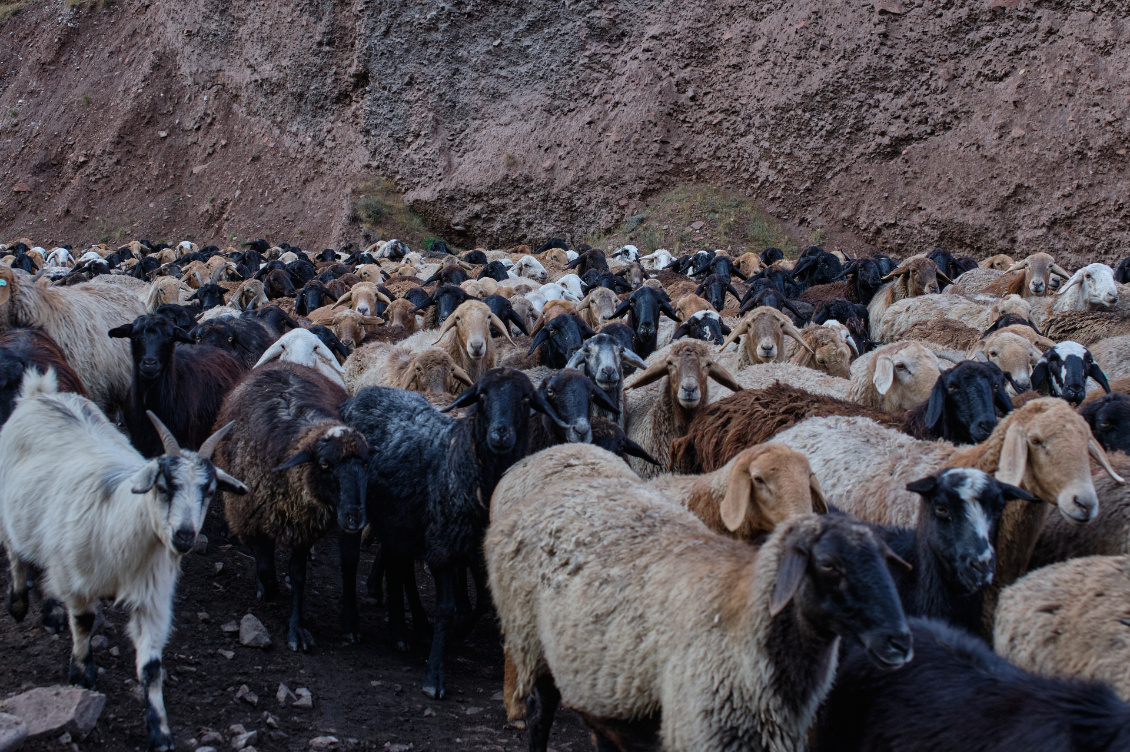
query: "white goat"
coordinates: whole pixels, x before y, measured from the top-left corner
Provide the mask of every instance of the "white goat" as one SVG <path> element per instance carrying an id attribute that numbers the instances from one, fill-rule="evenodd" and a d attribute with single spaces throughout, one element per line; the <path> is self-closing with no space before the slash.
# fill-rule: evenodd
<path id="1" fill-rule="evenodd" d="M 0 434 L 0 537 L 9 558 L 9 610 L 19 622 L 28 612 L 28 565 L 40 568 L 46 593 L 62 600 L 67 607 L 73 640 L 69 672 L 71 681 L 93 689 L 99 675 L 89 644 L 99 598 L 110 597 L 132 609 L 128 630 L 136 650 L 136 670 L 145 702 L 150 748 L 173 749 L 173 740 L 163 701 L 161 656 L 172 624 L 174 594 L 181 557 L 192 548 L 204 520 L 210 499 L 218 488 L 237 495 L 248 492 L 245 485 L 213 465 L 209 456 L 231 424 L 209 437 L 197 452 L 181 450 L 168 430 L 150 411 L 149 416 L 161 437 L 165 454 L 147 461 L 89 399 L 70 393 L 57 393 L 54 370 L 43 375 L 30 369 L 25 376 L 19 402 Z M 75 449 L 65 464 L 44 462 L 40 449 L 44 435 Z"/>
<path id="2" fill-rule="evenodd" d="M 275 360 L 281 360 L 298 364 L 313 368 L 345 388 L 344 369 L 330 350 L 317 336 L 305 329 L 294 329 L 280 337 L 265 351 L 255 365 L 256 367 Z"/>

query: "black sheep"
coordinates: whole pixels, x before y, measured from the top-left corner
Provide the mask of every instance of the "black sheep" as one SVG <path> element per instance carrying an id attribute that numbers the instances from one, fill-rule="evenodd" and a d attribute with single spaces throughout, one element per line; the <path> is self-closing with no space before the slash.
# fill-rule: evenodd
<path id="1" fill-rule="evenodd" d="M 507 280 L 510 276 L 507 267 L 500 261 L 493 261 L 484 265 L 476 279 L 490 278 L 500 282 Z"/>
<path id="2" fill-rule="evenodd" d="M 459 573 L 468 567 L 483 577 L 482 539 L 488 520 L 489 499 L 503 472 L 527 454 L 530 408 L 557 418 L 521 371 L 504 368 L 491 370 L 443 411 L 468 407 L 466 417 L 455 419 L 440 413 L 421 394 L 390 388 L 366 387 L 340 407 L 343 419 L 361 432 L 375 451 L 369 463 L 369 510 L 381 544 L 389 581 L 389 622 L 394 641 L 401 647 L 407 647 L 402 597 L 415 558 L 424 558 L 437 585 L 434 631 L 424 692 L 435 699 L 444 697 L 444 652 L 455 614 L 455 588 Z M 360 545 L 359 535 L 343 539 L 343 553 Z"/>
<path id="3" fill-rule="evenodd" d="M 645 358 L 656 350 L 660 312 L 672 320 L 678 322 L 678 316 L 670 304 L 665 293 L 649 287 L 642 287 L 632 293 L 630 297 L 621 303 L 613 313 L 611 318 L 617 318 L 629 313 L 629 325 L 634 333 L 633 349 L 641 358 Z"/>
<path id="4" fill-rule="evenodd" d="M 573 314 L 561 314 L 551 319 L 538 330 L 532 339 L 528 354 L 533 354 L 545 346 L 538 354 L 538 362 L 555 369 L 564 368 L 574 353 L 582 347 L 584 340 L 595 335 L 579 315 Z"/>
<path id="5" fill-rule="evenodd" d="M 983 339 L 991 333 L 1008 326 L 1017 325 L 1023 325 L 1029 327 L 1038 334 L 1042 335 L 1037 326 L 1027 319 L 1018 314 L 1010 313 L 1006 313 L 998 318 L 994 323 L 984 331 L 980 339 Z"/>
<path id="6" fill-rule="evenodd" d="M 215 284 L 206 284 L 197 289 L 187 300 L 190 302 L 198 302 L 202 311 L 225 305 L 225 289 Z"/>
<path id="7" fill-rule="evenodd" d="M 948 279 L 944 280 L 939 276 L 940 289 L 943 289 L 967 269 L 948 251 L 942 248 L 937 248 L 927 254 L 927 258 L 934 262 L 939 272 L 945 275 Z"/>
<path id="8" fill-rule="evenodd" d="M 483 301 L 500 320 L 508 325 L 513 324 L 521 334 L 528 335 L 527 329 L 523 320 L 513 309 L 509 299 L 499 295 L 491 295 L 483 298 Z M 491 332 L 491 336 L 502 336 L 502 333 L 497 331 L 492 325 Z"/>
<path id="9" fill-rule="evenodd" d="M 158 306 L 153 313 L 167 317 L 178 327 L 187 332 L 191 331 L 196 324 L 196 318 L 201 314 L 203 309 L 199 304 L 187 306 L 169 303 Z"/>
<path id="10" fill-rule="evenodd" d="M 699 276 L 702 274 L 717 274 L 728 278 L 736 276 L 740 279 L 745 280 L 746 278 L 737 267 L 729 256 L 716 256 L 707 263 L 706 267 L 695 273 L 691 276 Z"/>
<path id="11" fill-rule="evenodd" d="M 695 295 L 701 296 L 711 304 L 720 313 L 725 307 L 726 293 L 730 294 L 740 302 L 742 297 L 732 285 L 728 275 L 713 273 L 706 277 L 696 290 Z"/>
<path id="12" fill-rule="evenodd" d="M 857 354 L 862 354 L 868 350 L 872 344 L 869 335 L 869 326 L 868 309 L 863 305 L 849 301 L 843 298 L 837 298 L 820 302 L 814 312 L 811 320 L 814 325 L 821 325 L 830 320 L 835 320 L 847 327 L 853 341 Z"/>
<path id="13" fill-rule="evenodd" d="M 183 447 L 196 450 L 211 433 L 224 398 L 245 372 L 238 361 L 224 350 L 207 346 L 180 347 L 177 343 L 190 344 L 194 341 L 165 316 L 150 314 L 136 318 L 132 323 L 109 330 L 110 338 L 129 338 L 133 363 L 133 380 L 129 397 L 123 409 L 123 419 L 133 445 L 145 457 L 158 457 L 164 452 L 162 441 L 145 411 L 152 411 Z"/>
<path id="14" fill-rule="evenodd" d="M 15 328 L 0 332 L 0 427 L 4 424 L 10 415 L 20 391 L 25 371 L 29 368 L 33 368 L 44 374 L 49 368 L 55 371 L 58 391 L 75 393 L 85 396 L 89 396 L 80 378 L 70 365 L 64 353 L 51 337 L 44 332 L 36 329 Z"/>
<path id="15" fill-rule="evenodd" d="M 1114 277 L 1117 282 L 1121 284 L 1130 284 L 1130 257 L 1127 257 L 1118 264 L 1114 271 Z"/>
<path id="16" fill-rule="evenodd" d="M 296 294 L 295 314 L 301 316 L 308 316 L 310 312 L 336 301 L 336 297 L 326 288 L 325 284 L 317 280 L 313 280 L 305 284 Z"/>
<path id="17" fill-rule="evenodd" d="M 792 276 L 799 284 L 805 288 L 823 284 L 828 284 L 840 278 L 843 268 L 838 258 L 833 254 L 817 246 L 811 246 L 802 253 L 792 271 Z"/>
<path id="18" fill-rule="evenodd" d="M 540 246 L 534 251 L 534 255 L 540 254 L 552 248 L 558 248 L 568 252 L 570 250 L 565 241 L 559 238 L 551 238 Z"/>
<path id="19" fill-rule="evenodd" d="M 576 269 L 576 273 L 583 278 L 590 270 L 595 270 L 599 273 L 604 273 L 609 271 L 607 260 L 603 251 L 599 249 L 592 249 L 582 253 L 575 259 L 569 262 L 566 266 L 567 269 Z"/>
<path id="20" fill-rule="evenodd" d="M 1033 675 L 1013 665 L 972 635 L 934 619 L 909 619 L 914 647 L 914 659 L 895 672 L 875 667 L 863 649 L 847 643 L 844 647 L 834 686 L 819 714 L 814 752 L 1045 752 L 1112 752 L 1130 749 L 1130 709 L 1104 684 Z"/>
<path id="21" fill-rule="evenodd" d="M 731 330 L 722 320 L 718 314 L 712 311 L 697 311 L 675 329 L 672 336 L 672 342 L 685 336 L 719 345 L 723 344 L 726 335 L 730 334 Z"/>
<path id="22" fill-rule="evenodd" d="M 457 286 L 468 280 L 469 276 L 465 270 L 457 265 L 452 265 L 441 268 L 421 284 L 426 285 L 437 282 L 441 285 L 450 285 Z"/>
<path id="23" fill-rule="evenodd" d="M 445 284 L 439 286 L 423 303 L 419 303 L 413 312 L 420 312 L 435 305 L 437 326 L 442 325 L 458 306 L 467 301 L 475 298 L 458 286 Z"/>
<path id="24" fill-rule="evenodd" d="M 553 408 L 556 418 L 543 414 L 532 415 L 530 419 L 530 435 L 528 451 L 533 453 L 551 446 L 567 443 L 591 443 L 593 435 L 590 418 L 596 413 L 596 408 L 614 415 L 619 415 L 619 409 L 606 394 L 583 371 L 567 368 L 550 375 L 538 388 L 538 393 Z"/>
<path id="25" fill-rule="evenodd" d="M 462 256 L 462 260 L 468 264 L 477 265 L 488 265 L 488 260 L 485 253 L 480 250 L 473 250 L 467 252 Z"/>
<path id="26" fill-rule="evenodd" d="M 1083 405 L 1077 411 L 1087 421 L 1096 440 L 1108 451 L 1121 451 L 1130 455 L 1130 396 L 1119 392 L 1113 392 Z"/>
<path id="27" fill-rule="evenodd" d="M 228 351 L 247 369 L 253 368 L 262 355 L 281 335 L 273 332 L 270 327 L 255 318 L 245 317 L 238 318 L 225 316 L 210 320 L 198 325 L 188 335 L 195 344 L 212 346 Z"/>
<path id="28" fill-rule="evenodd" d="M 629 456 L 634 456 L 658 467 L 659 462 L 652 457 L 640 445 L 629 438 L 618 424 L 606 418 L 593 418 L 591 425 L 592 431 L 592 444 L 606 450 L 616 454 L 626 461 Z"/>
<path id="29" fill-rule="evenodd" d="M 604 287 L 618 294 L 631 292 L 633 288 L 626 280 L 621 277 L 606 271 L 600 272 L 591 269 L 582 279 L 583 285 L 583 290 L 587 295 L 587 292 L 596 287 Z"/>
<path id="30" fill-rule="evenodd" d="M 994 364 L 967 360 L 941 373 L 935 384 L 927 401 L 908 413 L 903 426 L 904 432 L 923 440 L 943 439 L 956 444 L 977 444 L 987 439 L 998 423 L 998 410 L 1002 416 L 1011 412 L 1013 405 L 1006 391 L 1008 384 L 1004 372 Z"/>
<path id="31" fill-rule="evenodd" d="M 768 266 L 776 262 L 784 259 L 784 254 L 782 250 L 776 247 L 768 247 L 762 251 L 760 255 L 763 265 Z"/>

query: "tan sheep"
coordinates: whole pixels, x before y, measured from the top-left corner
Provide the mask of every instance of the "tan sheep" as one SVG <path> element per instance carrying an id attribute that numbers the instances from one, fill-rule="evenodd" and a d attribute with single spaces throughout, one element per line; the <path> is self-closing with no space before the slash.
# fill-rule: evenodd
<path id="1" fill-rule="evenodd" d="M 604 287 L 596 287 L 589 292 L 577 307 L 576 310 L 588 326 L 596 332 L 602 325 L 611 318 L 619 304 L 619 297 L 611 290 Z"/>
<path id="2" fill-rule="evenodd" d="M 790 347 L 792 351 L 789 362 L 819 371 L 835 377 L 847 379 L 851 377 L 851 364 L 853 352 L 850 346 L 846 328 L 834 326 L 821 325 L 804 328 L 800 334 L 808 348 Z"/>
<path id="3" fill-rule="evenodd" d="M 1006 254 L 996 254 L 983 260 L 978 264 L 979 268 L 996 270 L 1003 272 L 1010 268 L 1015 263 L 1013 258 Z"/>
<path id="4" fill-rule="evenodd" d="M 919 255 L 908 258 L 882 280 L 890 281 L 878 290 L 868 306 L 872 337 L 875 341 L 884 341 L 880 336 L 880 326 L 887 309 L 897 301 L 909 298 L 938 293 L 940 289 L 938 278 L 950 284 L 949 279 L 939 272 L 934 262 L 924 256 Z"/>
<path id="5" fill-rule="evenodd" d="M 425 393 L 441 393 L 456 394 L 456 383 L 468 387 L 474 383 L 465 371 L 457 365 L 448 353 L 437 347 L 416 351 L 401 345 L 389 345 L 385 343 L 373 343 L 357 349 L 351 353 L 345 364 L 345 383 L 351 394 L 355 394 L 363 388 L 369 386 L 383 386 Z"/>
<path id="6" fill-rule="evenodd" d="M 801 347 L 811 352 L 811 347 L 805 342 L 801 333 L 789 318 L 776 309 L 769 306 L 759 306 L 752 311 L 735 326 L 722 345 L 721 352 L 744 336 L 741 342 L 737 364 L 738 368 L 758 363 L 781 362 L 785 360 L 784 336 L 792 337 Z"/>
<path id="7" fill-rule="evenodd" d="M 867 408 L 889 412 L 911 409 L 927 400 L 942 369 L 935 352 L 919 342 L 898 342 L 869 352 L 857 359 L 851 366 L 851 385 L 845 398 Z"/>
<path id="8" fill-rule="evenodd" d="M 467 374 L 473 383 L 489 370 L 495 366 L 495 353 L 490 331 L 492 324 L 513 345 L 507 328 L 490 309 L 486 304 L 480 301 L 468 300 L 459 305 L 445 321 L 433 344 L 445 343 L 441 346 Z M 448 333 L 454 333 L 453 337 L 445 338 Z"/>
<path id="9" fill-rule="evenodd" d="M 1030 389 L 1032 370 L 1041 357 L 1043 353 L 1026 337 L 1011 331 L 1012 327 L 993 332 L 977 342 L 967 353 L 968 358 L 997 365 L 1011 380 L 1009 391 L 1014 395 Z M 1018 328 L 1027 329 L 1037 334 L 1029 328 L 1019 324 Z"/>

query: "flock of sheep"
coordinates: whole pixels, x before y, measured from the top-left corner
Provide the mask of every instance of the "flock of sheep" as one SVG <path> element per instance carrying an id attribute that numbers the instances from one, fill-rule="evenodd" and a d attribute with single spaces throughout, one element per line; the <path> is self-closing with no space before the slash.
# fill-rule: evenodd
<path id="1" fill-rule="evenodd" d="M 0 247 L 0 532 L 10 567 L 8 610 L 17 621 L 28 615 L 30 587 L 43 590 L 43 626 L 73 633 L 69 680 L 92 688 L 98 675 L 89 640 L 101 598 L 128 606 L 151 748 L 174 748 L 162 694 L 162 652 L 169 634 L 180 558 L 193 549 L 212 500 L 221 505 L 227 529 L 255 554 L 259 599 L 281 598 L 275 546 L 289 551 L 287 643 L 293 651 L 315 647 L 302 613 L 307 561 L 316 542 L 333 533 L 341 548 L 341 630 L 359 639 L 357 576 L 363 537 L 381 544 L 365 587 L 387 604 L 390 638 L 400 650 L 431 635 L 424 693 L 442 699 L 446 643 L 494 605 L 506 649 L 504 700 L 510 720 L 526 726 L 531 750 L 545 750 L 561 703 L 581 714 L 599 750 L 1130 750 L 1130 407 L 1130 260 L 1066 270 L 1048 253 L 974 261 L 939 250 L 897 261 L 883 254 L 853 258 L 812 246 L 790 261 L 775 247 L 757 253 L 604 251 L 553 239 L 542 246 L 454 253 L 441 242 L 420 253 L 397 240 L 315 253 L 257 240 L 240 249 L 133 242 L 120 248 L 44 249 L 23 241 Z M 436 604 L 430 623 L 414 575 L 421 558 L 435 582 Z M 69 448 L 65 465 L 44 461 L 44 442 Z"/>

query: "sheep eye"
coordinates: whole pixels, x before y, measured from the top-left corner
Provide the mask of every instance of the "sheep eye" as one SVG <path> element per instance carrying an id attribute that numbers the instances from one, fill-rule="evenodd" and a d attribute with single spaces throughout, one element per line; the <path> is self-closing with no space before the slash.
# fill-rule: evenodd
<path id="1" fill-rule="evenodd" d="M 946 520 L 950 518 L 950 512 L 948 508 L 944 507 L 938 507 L 934 510 L 935 512 L 935 516 L 939 519 Z"/>
<path id="2" fill-rule="evenodd" d="M 902 363 L 900 363 L 896 365 L 896 369 L 903 371 L 907 370 L 907 366 Z"/>
<path id="3" fill-rule="evenodd" d="M 322 469 L 329 469 L 330 465 L 329 461 L 323 460 L 319 462 Z"/>
<path id="4" fill-rule="evenodd" d="M 821 572 L 828 573 L 834 573 L 838 571 L 837 567 L 835 563 L 831 561 L 824 561 L 819 564 L 818 567 Z"/>
<path id="5" fill-rule="evenodd" d="M 948 391 L 951 392 L 955 392 L 957 391 L 957 387 L 953 385 L 949 385 L 951 386 L 948 386 Z"/>
<path id="6" fill-rule="evenodd" d="M 234 339 L 233 337 L 229 337 L 228 340 L 229 343 L 231 343 L 235 340 Z"/>
<path id="7" fill-rule="evenodd" d="M 1108 422 L 1102 422 L 1104 423 L 1100 423 L 1100 429 L 1106 431 L 1104 430 L 1109 430 L 1112 428 L 1112 424 Z"/>
<path id="8" fill-rule="evenodd" d="M 998 358 L 999 356 L 999 352 L 995 351 L 990 351 L 989 356 L 992 358 Z"/>

